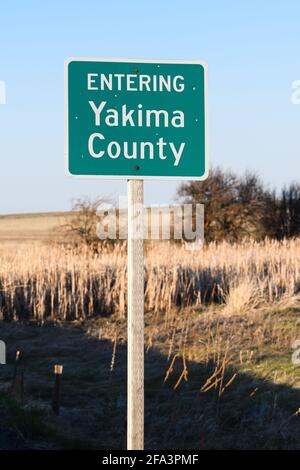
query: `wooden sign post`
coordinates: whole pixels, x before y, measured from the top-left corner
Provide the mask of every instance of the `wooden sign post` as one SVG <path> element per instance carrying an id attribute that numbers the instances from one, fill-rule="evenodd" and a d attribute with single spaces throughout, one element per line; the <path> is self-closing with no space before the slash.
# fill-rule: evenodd
<path id="1" fill-rule="evenodd" d="M 128 294 L 128 355 L 127 408 L 127 446 L 128 450 L 143 450 L 144 446 L 144 252 L 143 229 L 144 218 L 143 205 L 143 180 L 128 180 Z"/>

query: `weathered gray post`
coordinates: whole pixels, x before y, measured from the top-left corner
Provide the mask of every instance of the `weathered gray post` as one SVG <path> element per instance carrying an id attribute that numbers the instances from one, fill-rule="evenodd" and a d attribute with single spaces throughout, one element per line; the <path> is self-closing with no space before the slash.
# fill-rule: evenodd
<path id="1" fill-rule="evenodd" d="M 143 180 L 128 180 L 128 364 L 127 391 L 127 446 L 128 450 L 143 450 L 144 446 L 144 252 L 143 229 Z"/>

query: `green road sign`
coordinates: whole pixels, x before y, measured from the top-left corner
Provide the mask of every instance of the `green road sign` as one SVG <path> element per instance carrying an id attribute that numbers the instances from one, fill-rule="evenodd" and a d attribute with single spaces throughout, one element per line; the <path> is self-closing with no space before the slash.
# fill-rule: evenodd
<path id="1" fill-rule="evenodd" d="M 206 75 L 206 65 L 198 61 L 187 62 L 181 61 L 109 59 L 68 59 L 65 66 L 66 132 L 66 171 L 70 176 L 140 179 L 203 179 L 207 176 L 206 95 L 207 80 Z"/>

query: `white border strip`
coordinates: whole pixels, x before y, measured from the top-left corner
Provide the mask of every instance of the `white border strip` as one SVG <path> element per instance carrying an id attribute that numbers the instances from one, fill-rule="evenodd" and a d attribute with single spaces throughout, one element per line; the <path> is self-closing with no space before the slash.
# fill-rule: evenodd
<path id="1" fill-rule="evenodd" d="M 200 181 L 205 180 L 208 176 L 209 170 L 208 166 L 209 162 L 208 153 L 208 82 L 208 68 L 207 63 L 199 60 L 193 60 L 189 61 L 181 60 L 142 59 L 114 58 L 77 58 L 73 57 L 65 60 L 64 65 L 64 119 L 65 135 L 64 139 L 65 145 L 64 157 L 65 165 L 65 172 L 66 176 L 75 179 L 121 179 L 126 180 L 130 179 L 145 180 L 189 180 Z M 198 64 L 203 66 L 204 70 L 204 93 L 205 133 L 205 173 L 200 177 L 186 176 L 182 177 L 178 176 L 162 176 L 124 175 L 74 175 L 69 171 L 68 164 L 68 153 L 69 155 L 68 136 L 68 64 L 74 61 L 89 62 L 113 62 L 136 63 L 178 64 Z"/>

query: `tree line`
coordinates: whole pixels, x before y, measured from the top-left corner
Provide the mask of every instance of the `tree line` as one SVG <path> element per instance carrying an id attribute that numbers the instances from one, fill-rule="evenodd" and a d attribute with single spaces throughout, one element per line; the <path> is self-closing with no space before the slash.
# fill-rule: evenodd
<path id="1" fill-rule="evenodd" d="M 217 241 L 226 240 L 232 242 L 237 242 L 249 237 L 258 241 L 265 238 L 282 239 L 300 236 L 300 184 L 296 182 L 284 187 L 279 194 L 274 190 L 269 190 L 256 174 L 248 172 L 241 176 L 217 167 L 211 169 L 208 178 L 203 181 L 192 181 L 181 184 L 177 191 L 177 195 L 182 202 L 189 203 L 199 203 L 204 204 L 205 219 L 204 224 L 205 241 Z"/>

